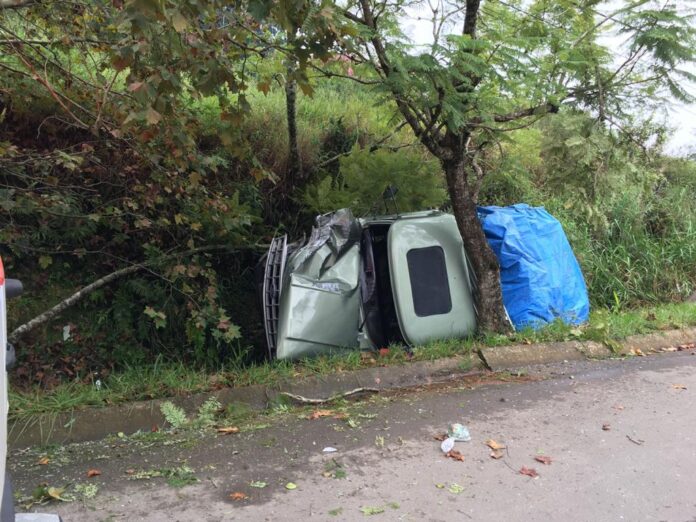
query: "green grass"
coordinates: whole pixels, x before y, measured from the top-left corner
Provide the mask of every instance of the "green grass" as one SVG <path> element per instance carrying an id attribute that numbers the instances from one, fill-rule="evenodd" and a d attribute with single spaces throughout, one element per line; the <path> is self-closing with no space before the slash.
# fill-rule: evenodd
<path id="1" fill-rule="evenodd" d="M 342 89 L 328 83 L 319 82 L 311 98 L 300 93 L 297 102 L 298 145 L 304 169 L 310 173 L 316 165 L 335 155 L 335 151 L 326 150 L 339 145 L 333 141 L 348 139 L 352 142 L 371 143 L 390 135 L 394 127 L 393 117 L 397 110 L 392 104 L 378 103 L 377 99 L 351 89 Z M 286 104 L 284 90 L 277 88 L 265 95 L 252 89 L 246 96 L 252 110 L 242 124 L 243 131 L 256 157 L 267 169 L 278 174 L 285 172 L 288 152 L 287 132 L 279 132 L 286 126 Z M 221 125 L 219 101 L 211 97 L 191 102 L 192 108 L 199 116 L 201 136 L 217 137 Z M 406 130 L 402 130 L 391 140 L 396 143 L 413 142 L 413 136 Z M 268 132 L 273 128 L 278 132 Z"/>
<path id="2" fill-rule="evenodd" d="M 221 386 L 273 385 L 284 380 L 351 371 L 369 367 L 405 364 L 411 361 L 425 361 L 470 354 L 478 348 L 511 344 L 581 340 L 609 342 L 632 335 L 696 325 L 696 303 L 681 303 L 620 312 L 601 310 L 593 312 L 589 323 L 579 329 L 559 322 L 537 331 L 525 330 L 507 336 L 491 335 L 480 338 L 440 340 L 413 348 L 412 357 L 399 347 L 393 347 L 385 354 L 350 351 L 312 358 L 297 362 L 277 361 L 244 367 L 223 368 L 213 373 L 192 369 L 180 363 L 160 363 L 146 367 L 130 367 L 105 379 L 100 390 L 92 384 L 78 382 L 65 383 L 50 390 L 35 389 L 28 391 L 10 390 L 10 417 L 15 419 L 43 413 L 54 413 L 89 407 L 100 407 L 132 401 L 167 397 L 209 391 Z M 468 359 L 463 358 L 462 368 L 468 367 Z"/>

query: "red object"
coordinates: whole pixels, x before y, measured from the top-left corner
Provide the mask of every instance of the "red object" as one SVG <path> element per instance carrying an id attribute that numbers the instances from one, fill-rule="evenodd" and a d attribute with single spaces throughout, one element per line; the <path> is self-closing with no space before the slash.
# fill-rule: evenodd
<path id="1" fill-rule="evenodd" d="M 4 277 L 4 270 L 2 262 L 2 258 L 0 258 L 0 285 L 3 285 L 4 283 L 5 278 Z"/>

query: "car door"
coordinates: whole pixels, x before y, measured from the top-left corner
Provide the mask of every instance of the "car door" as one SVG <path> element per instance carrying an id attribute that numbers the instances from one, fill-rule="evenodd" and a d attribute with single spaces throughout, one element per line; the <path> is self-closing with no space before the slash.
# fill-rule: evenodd
<path id="1" fill-rule="evenodd" d="M 423 344 L 435 339 L 460 338 L 473 333 L 476 327 L 476 317 L 467 262 L 462 240 L 453 215 L 435 212 L 428 215 L 420 215 L 396 220 L 389 230 L 388 239 L 390 275 L 397 317 L 404 339 L 411 345 Z"/>

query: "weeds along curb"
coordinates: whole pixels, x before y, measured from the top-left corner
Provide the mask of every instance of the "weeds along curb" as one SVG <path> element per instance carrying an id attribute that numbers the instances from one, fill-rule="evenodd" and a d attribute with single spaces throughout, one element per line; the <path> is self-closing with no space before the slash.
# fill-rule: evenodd
<path id="1" fill-rule="evenodd" d="M 497 371 L 519 367 L 575 360 L 598 359 L 621 355 L 645 354 L 664 351 L 669 348 L 696 341 L 696 327 L 686 329 L 665 331 L 642 335 L 631 336 L 619 341 L 609 341 L 602 343 L 591 341 L 573 341 L 531 344 L 522 344 L 485 348 L 480 349 L 481 357 L 490 370 Z"/>
<path id="2" fill-rule="evenodd" d="M 523 344 L 484 348 L 476 354 L 441 359 L 433 361 L 423 361 L 388 367 L 375 367 L 349 372 L 310 377 L 295 381 L 288 381 L 272 386 L 258 385 L 223 389 L 216 391 L 156 400 L 135 402 L 116 406 L 76 410 L 72 412 L 36 415 L 14 421 L 9 425 L 8 441 L 13 448 L 20 448 L 29 446 L 98 440 L 110 434 L 122 432 L 128 434 L 141 430 L 148 431 L 164 422 L 159 406 L 167 399 L 191 414 L 207 399 L 213 395 L 225 406 L 232 404 L 252 410 L 262 410 L 282 400 L 282 392 L 313 398 L 326 398 L 363 387 L 390 390 L 450 381 L 472 373 L 488 370 L 498 371 L 534 365 L 574 360 L 597 359 L 620 355 L 657 353 L 676 346 L 696 342 L 696 327 L 641 335 L 630 336 L 621 341 L 612 341 L 605 344 L 589 341 L 572 341 L 551 343 Z"/>
<path id="3" fill-rule="evenodd" d="M 60 444 L 102 439 L 107 435 L 122 432 L 128 435 L 139 430 L 150 431 L 153 426 L 162 426 L 165 421 L 159 406 L 168 400 L 190 413 L 195 412 L 206 399 L 214 395 L 223 406 L 234 404 L 246 409 L 259 411 L 284 400 L 282 392 L 313 398 L 326 398 L 360 388 L 373 388 L 381 390 L 397 389 L 446 381 L 486 369 L 476 353 L 430 361 L 421 361 L 394 366 L 374 367 L 348 372 L 314 376 L 294 381 L 287 381 L 274 385 L 259 385 L 231 388 L 163 399 L 135 402 L 101 408 L 88 408 L 61 413 L 33 415 L 12 421 L 8 429 L 8 443 L 14 448 L 51 444 Z"/>

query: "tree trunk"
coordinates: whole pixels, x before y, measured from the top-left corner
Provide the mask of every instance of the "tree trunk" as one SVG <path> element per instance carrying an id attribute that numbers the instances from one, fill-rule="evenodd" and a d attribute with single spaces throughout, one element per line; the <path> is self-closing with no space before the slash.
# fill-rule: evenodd
<path id="1" fill-rule="evenodd" d="M 288 66 L 285 86 L 287 126 L 288 134 L 288 146 L 289 148 L 287 174 L 288 178 L 288 186 L 290 190 L 294 189 L 301 176 L 302 170 L 299 150 L 296 113 L 297 83 L 292 76 L 293 70 L 291 66 Z"/>
<path id="2" fill-rule="evenodd" d="M 477 308 L 479 332 L 487 332 L 506 333 L 512 330 L 503 303 L 498 260 L 495 254 L 489 246 L 477 215 L 476 204 L 467 184 L 467 174 L 472 170 L 464 154 L 456 154 L 454 160 L 442 161 L 454 215 L 467 253 L 477 279 L 477 286 L 474 296 Z"/>

